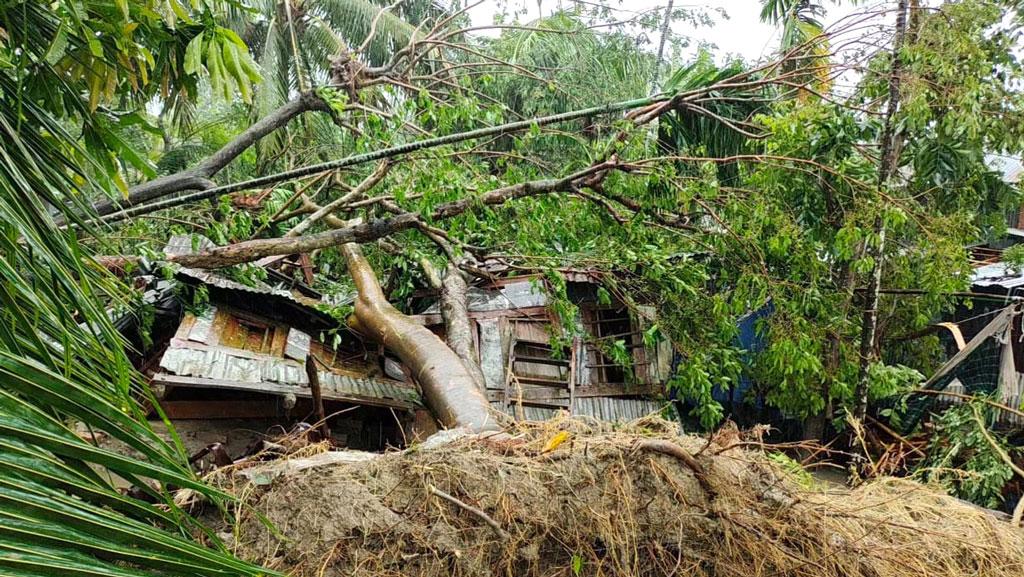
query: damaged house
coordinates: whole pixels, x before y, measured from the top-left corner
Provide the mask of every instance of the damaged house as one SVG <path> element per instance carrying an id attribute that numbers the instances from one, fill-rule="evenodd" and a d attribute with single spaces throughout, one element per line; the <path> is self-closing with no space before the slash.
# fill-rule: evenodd
<path id="1" fill-rule="evenodd" d="M 146 338 L 137 333 L 134 339 L 137 349 L 146 351 L 136 359 L 165 415 L 173 421 L 249 423 L 267 425 L 301 421 L 312 423 L 318 421 L 309 371 L 313 368 L 330 430 L 336 444 L 370 450 L 403 445 L 417 418 L 427 419 L 417 388 L 404 374 L 401 366 L 376 344 L 366 342 L 344 328 L 343 324 L 317 307 L 320 296 L 303 284 L 289 289 L 273 288 L 265 282 L 253 287 L 207 271 L 177 267 L 173 280 L 150 278 L 151 287 L 145 294 L 155 313 Z M 193 250 L 191 236 L 174 237 L 166 252 Z M 197 303 L 187 308 L 181 301 Z"/>
<path id="2" fill-rule="evenodd" d="M 182 430 L 198 429 L 193 450 L 234 431 L 263 432 L 277 425 L 283 431 L 294 422 L 317 423 L 320 404 L 336 445 L 372 450 L 406 445 L 410 439 L 434 432 L 436 425 L 406 368 L 382 346 L 362 339 L 323 306 L 322 297 L 307 285 L 266 266 L 267 282 L 243 284 L 218 273 L 175 266 L 172 280 L 154 275 L 137 278 L 147 287 L 145 298 L 153 314 L 148 326 L 121 326 L 139 351 L 135 363 L 148 380 L 161 410 Z M 471 286 L 467 297 L 471 327 L 491 406 L 517 419 L 544 420 L 560 411 L 605 420 L 631 420 L 662 411 L 667 405 L 662 399 L 671 364 L 671 348 L 667 342 L 644 342 L 652 315 L 635 314 L 619 301 L 600 298 L 597 274 L 581 271 L 567 273 L 567 295 L 579 312 L 569 332 L 554 312 L 542 275 L 502 276 Z M 414 318 L 442 337 L 444 324 L 434 297 L 429 295 Z M 164 252 L 178 254 L 205 248 L 209 240 L 190 236 L 173 237 Z M 573 332 L 562 347 L 553 347 L 553 336 Z M 241 440 L 231 446 L 237 454 Z M 253 435 L 234 435 L 251 441 Z"/>
<path id="3" fill-rule="evenodd" d="M 667 340 L 659 339 L 653 343 L 645 343 L 644 333 L 650 327 L 653 310 L 636 313 L 614 297 L 601 298 L 599 273 L 588 271 L 564 271 L 567 296 L 579 312 L 566 331 L 563 322 L 552 309 L 552 299 L 541 274 L 502 275 L 500 266 L 498 275 L 470 287 L 467 294 L 470 323 L 486 386 L 486 394 L 493 407 L 518 419 L 539 420 L 553 417 L 558 411 L 610 421 L 636 419 L 666 409 L 664 386 L 671 370 L 672 350 Z M 438 304 L 433 302 L 417 316 L 421 322 L 443 337 L 444 325 Z M 568 340 L 565 347 L 552 347 L 556 335 Z"/>

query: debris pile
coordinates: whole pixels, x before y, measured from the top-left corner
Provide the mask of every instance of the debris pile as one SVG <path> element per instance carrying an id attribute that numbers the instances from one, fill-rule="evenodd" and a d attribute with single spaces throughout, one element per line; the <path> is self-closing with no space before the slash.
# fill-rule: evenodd
<path id="1" fill-rule="evenodd" d="M 497 576 L 604 575 L 627 576 L 701 575 L 873 576 L 1019 576 L 1024 569 L 1024 532 L 989 512 L 960 502 L 934 489 L 904 480 L 884 479 L 854 489 L 822 487 L 787 473 L 735 436 L 708 438 L 678 435 L 674 425 L 658 420 L 639 421 L 626 428 L 563 418 L 543 423 L 521 424 L 501 440 L 455 435 L 398 452 L 357 459 L 304 454 L 290 467 L 272 463 L 218 471 L 216 481 L 244 498 L 232 531 L 239 554 L 297 576 Z"/>

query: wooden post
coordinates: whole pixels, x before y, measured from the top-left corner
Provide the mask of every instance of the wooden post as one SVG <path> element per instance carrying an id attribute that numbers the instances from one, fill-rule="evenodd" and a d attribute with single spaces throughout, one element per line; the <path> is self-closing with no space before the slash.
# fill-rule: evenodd
<path id="1" fill-rule="evenodd" d="M 313 265 L 309 253 L 301 253 L 299 256 L 299 261 L 303 276 L 306 284 L 311 286 L 314 282 Z"/>
<path id="2" fill-rule="evenodd" d="M 570 415 L 575 415 L 575 387 L 578 376 L 577 365 L 580 361 L 579 351 L 582 349 L 582 340 L 578 337 L 574 337 L 572 347 L 570 353 L 570 359 L 568 379 L 568 387 L 569 399 L 568 406 Z M 585 353 L 583 357 L 585 360 Z"/>
<path id="3" fill-rule="evenodd" d="M 326 420 L 326 416 L 321 391 L 321 387 L 317 370 L 315 357 L 311 354 L 307 354 L 305 365 L 306 372 L 308 378 L 317 419 L 319 424 L 316 428 L 320 433 L 323 439 L 330 439 L 330 431 Z"/>

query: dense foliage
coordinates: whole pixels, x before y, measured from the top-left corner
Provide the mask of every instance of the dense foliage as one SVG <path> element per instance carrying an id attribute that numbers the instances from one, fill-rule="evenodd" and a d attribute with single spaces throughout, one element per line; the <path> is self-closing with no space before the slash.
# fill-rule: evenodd
<path id="1" fill-rule="evenodd" d="M 987 153 L 1013 154 L 1020 150 L 1019 66 L 1013 53 L 1019 26 L 996 1 L 945 2 L 940 9 L 912 8 L 903 60 L 902 93 L 894 120 L 900 145 L 896 182 L 878 190 L 878 149 L 889 77 L 891 29 L 863 33 L 863 21 L 886 22 L 884 12 L 857 13 L 822 37 L 823 6 L 806 2 L 766 2 L 761 16 L 785 28 L 778 55 L 792 57 L 778 66 L 758 68 L 759 63 L 717 63 L 707 51 L 690 60 L 679 55 L 689 39 L 673 36 L 663 89 L 685 91 L 711 86 L 752 70 L 749 85 L 729 88 L 718 98 L 662 116 L 656 139 L 648 126 L 629 128 L 601 116 L 485 142 L 426 150 L 394 166 L 377 188 L 406 210 L 427 214 L 433 206 L 473 193 L 578 170 L 612 153 L 638 166 L 605 178 L 598 192 L 526 198 L 500 207 L 471 211 L 440 224 L 460 258 L 501 255 L 521 266 L 545 269 L 589 267 L 607 271 L 608 289 L 658 309 L 658 329 L 671 338 L 682 360 L 672 385 L 695 404 L 700 421 L 710 427 L 722 416 L 710 390 L 736 383 L 741 374 L 753 375 L 768 403 L 793 417 L 842 417 L 841 408 L 850 404 L 858 372 L 861 289 L 872 267 L 876 216 L 882 218 L 890 238 L 883 255 L 884 287 L 923 289 L 924 296 L 884 296 L 878 345 L 892 368 L 873 367 L 872 397 L 887 395 L 912 381 L 913 369 L 929 372 L 941 351 L 926 342 L 910 350 L 880 346 L 888 337 L 922 328 L 953 304 L 946 294 L 967 288 L 967 244 L 999 234 L 1018 193 L 984 163 Z M 311 116 L 271 137 L 288 145 L 281 150 L 259 144 L 223 173 L 228 180 L 249 175 L 370 150 L 432 134 L 444 134 L 636 96 L 650 90 L 657 62 L 636 37 L 659 32 L 660 18 L 596 29 L 615 12 L 591 7 L 559 12 L 491 38 L 454 32 L 466 19 L 457 13 L 444 40 L 407 74 L 408 85 L 387 82 L 358 91 L 359 107 L 351 107 L 353 95 L 334 86 L 323 58 L 308 54 L 309 80 L 301 80 L 302 58 L 263 64 L 280 82 L 256 89 L 278 93 L 316 85 L 346 117 L 340 132 L 327 116 Z M 302 219 L 281 207 L 304 183 L 271 190 L 260 210 L 240 211 L 223 202 L 205 218 L 189 210 L 171 230 L 205 232 L 221 243 L 282 234 Z M 393 239 L 403 250 L 371 251 L 371 258 L 394 278 L 387 282 L 396 301 L 427 282 L 420 268 L 424 257 L 442 268 L 451 256 L 418 231 Z M 217 149 L 249 115 L 245 107 L 203 104 L 220 121 L 184 135 L 171 135 L 163 159 Z M 757 356 L 742 355 L 735 345 L 737 318 L 770 302 L 775 312 L 762 328 L 768 347 Z M 130 239 L 167 237 L 166 223 L 138 219 L 120 230 Z M 318 254 L 321 283 L 345 283 L 344 268 L 332 250 Z M 707 24 L 707 14 L 676 10 L 676 22 Z M 336 198 L 336 184 L 320 183 L 312 200 Z M 313 16 L 297 33 L 310 34 L 329 20 Z M 333 27 L 358 38 L 358 29 L 331 20 Z M 370 171 L 341 176 L 350 188 Z M 415 24 L 432 15 L 412 11 L 402 15 Z M 383 67 L 388 61 L 375 51 L 367 63 Z M 387 15 L 389 38 L 403 29 Z M 849 48 L 833 54 L 831 46 L 844 43 Z M 168 172 L 182 165 L 163 161 Z M 298 44 L 314 46 L 314 36 Z"/>

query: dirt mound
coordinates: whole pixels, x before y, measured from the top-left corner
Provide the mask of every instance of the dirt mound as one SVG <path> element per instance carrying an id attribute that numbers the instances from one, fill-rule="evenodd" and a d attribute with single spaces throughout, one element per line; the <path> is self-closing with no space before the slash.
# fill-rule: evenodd
<path id="1" fill-rule="evenodd" d="M 664 422 L 648 421 L 615 432 L 606 426 L 563 420 L 513 430 L 514 442 L 461 438 L 438 446 L 414 448 L 359 462 L 339 462 L 269 477 L 247 473 L 254 482 L 231 478 L 252 509 L 242 513 L 235 527 L 239 554 L 300 576 L 424 576 L 679 575 L 910 576 L 1020 575 L 1024 568 L 1024 530 L 920 484 L 894 480 L 872 483 L 852 491 L 827 491 L 785 474 L 761 454 L 732 446 L 736 438 L 711 441 L 693 436 L 677 436 Z M 269 519 L 278 533 L 259 520 L 257 512 Z"/>

